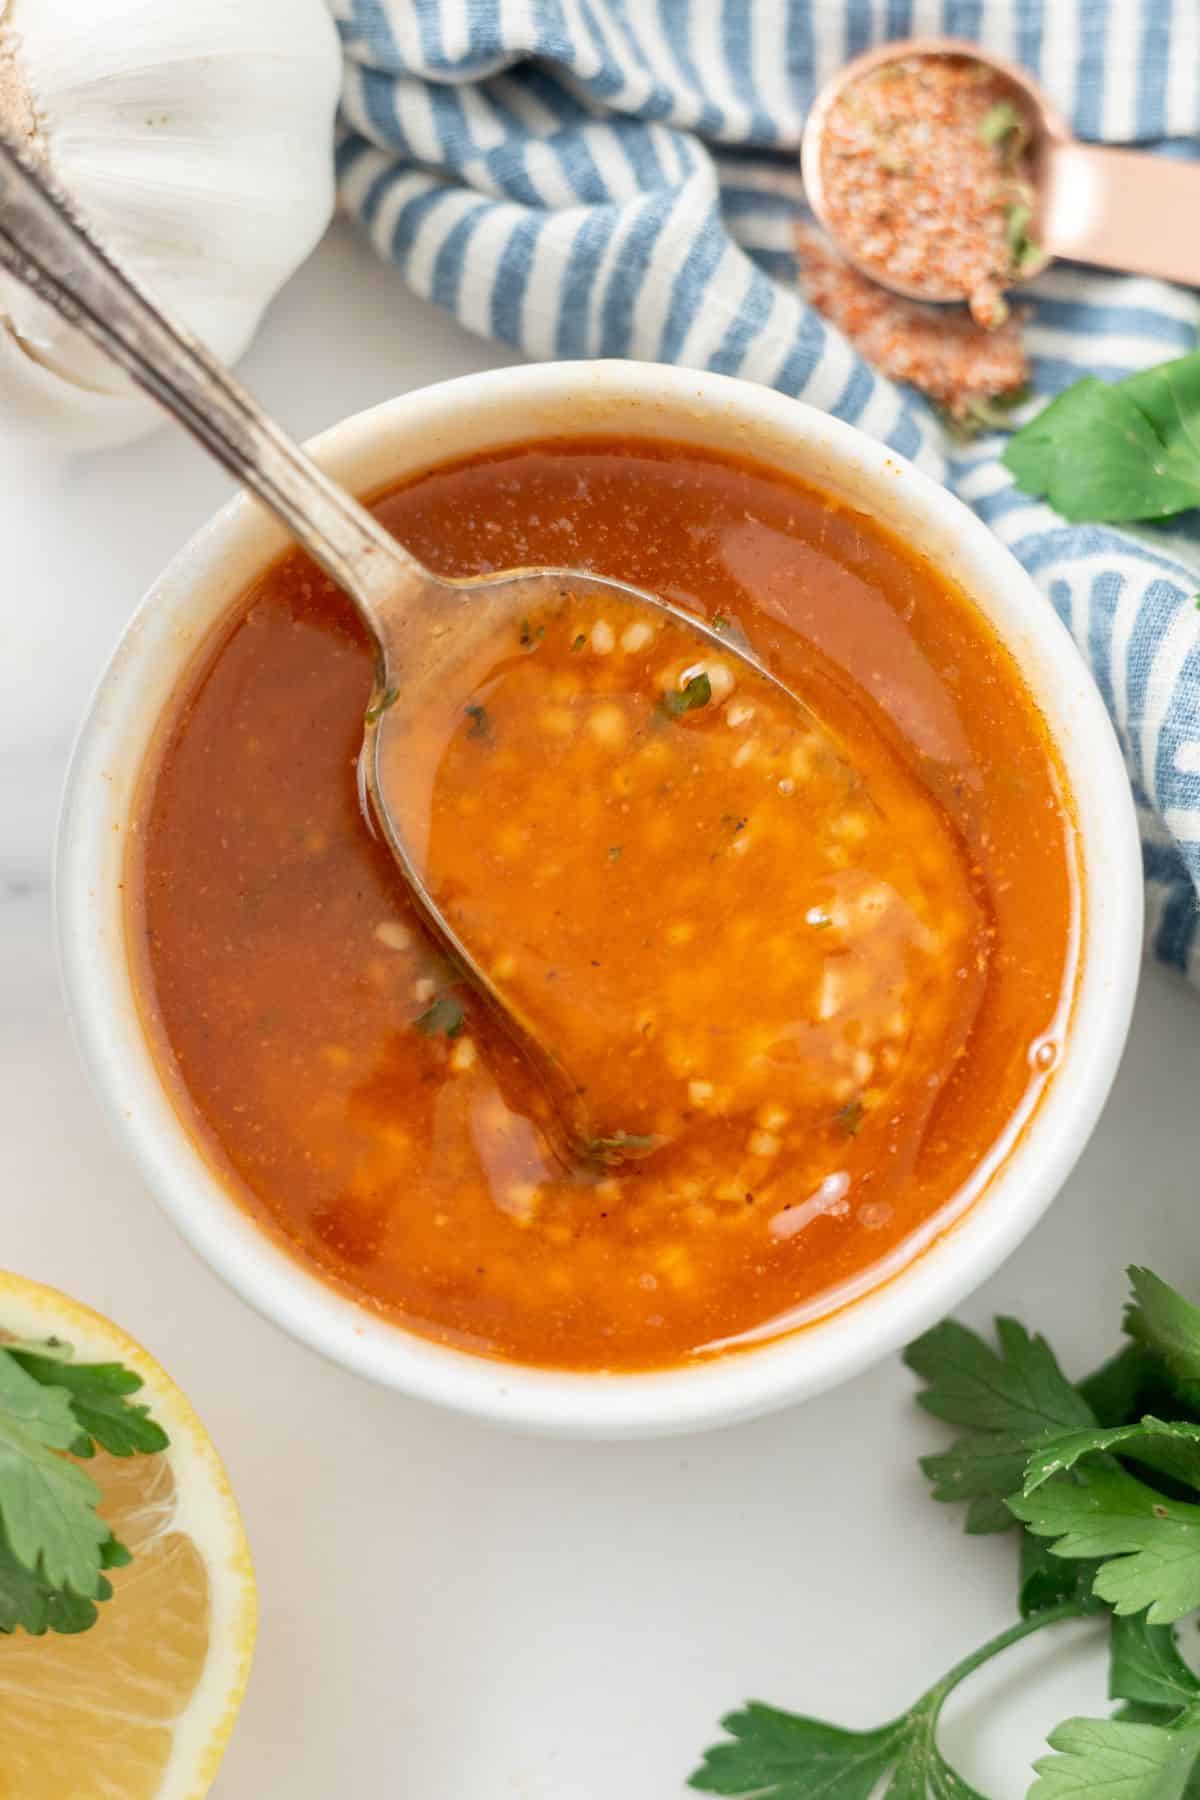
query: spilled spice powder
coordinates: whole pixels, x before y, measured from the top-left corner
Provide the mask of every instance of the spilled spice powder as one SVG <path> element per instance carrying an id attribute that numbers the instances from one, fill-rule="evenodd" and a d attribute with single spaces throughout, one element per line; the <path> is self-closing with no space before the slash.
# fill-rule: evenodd
<path id="1" fill-rule="evenodd" d="M 929 54 L 888 61 L 849 86 L 831 105 L 822 139 L 821 170 L 826 225 L 850 260 L 883 282 L 894 281 L 929 301 L 965 300 L 975 321 L 983 327 L 1002 326 L 1008 311 L 1003 294 L 1042 253 L 1029 234 L 1035 204 L 1029 156 L 1034 124 L 1023 96 L 1000 72 L 967 57 Z"/>
<path id="2" fill-rule="evenodd" d="M 1021 337 L 1024 310 L 1013 311 L 999 326 L 987 330 L 966 314 L 904 300 L 883 288 L 845 261 L 816 228 L 800 224 L 795 231 L 802 285 L 810 303 L 836 326 L 880 373 L 915 386 L 945 412 L 954 423 L 969 430 L 1005 423 L 1002 410 L 1022 398 L 1029 382 L 1029 365 Z"/>

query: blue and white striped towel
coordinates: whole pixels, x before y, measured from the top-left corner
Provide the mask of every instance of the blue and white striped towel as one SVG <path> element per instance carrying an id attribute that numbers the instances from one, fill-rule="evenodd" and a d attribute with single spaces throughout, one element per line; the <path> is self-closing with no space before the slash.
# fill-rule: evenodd
<path id="1" fill-rule="evenodd" d="M 675 361 L 758 379 L 855 422 L 953 487 L 1014 551 L 1067 623 L 1089 661 L 1120 734 L 1141 818 L 1151 946 L 1159 958 L 1200 980 L 1200 617 L 1193 602 L 1200 569 L 1200 529 L 1151 532 L 1070 526 L 1014 489 L 999 459 L 1000 436 L 955 448 L 921 399 L 881 378 L 798 297 L 791 231 L 801 199 L 795 156 L 807 107 L 824 79 L 874 40 L 935 32 L 971 38 L 1030 67 L 1083 138 L 1150 142 L 1186 154 L 1200 130 L 1200 0 L 332 0 L 348 57 L 339 161 L 343 201 L 417 292 L 450 309 L 463 324 L 541 358 L 611 356 Z M 1036 282 L 1030 339 L 1038 393 L 1050 395 L 1087 371 L 1111 378 L 1196 346 L 1200 299 L 1166 284 L 1057 267 Z M 1200 221 L 1163 220 L 1163 230 L 1200 230 Z"/>

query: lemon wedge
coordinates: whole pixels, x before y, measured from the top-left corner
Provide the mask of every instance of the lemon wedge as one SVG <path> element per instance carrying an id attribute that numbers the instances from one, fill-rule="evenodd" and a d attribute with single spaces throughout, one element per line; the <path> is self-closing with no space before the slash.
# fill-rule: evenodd
<path id="1" fill-rule="evenodd" d="M 0 1332 L 22 1338 L 59 1337 L 71 1343 L 79 1361 L 120 1361 L 144 1379 L 141 1395 L 171 1439 L 165 1454 L 118 1459 L 101 1452 L 85 1466 L 104 1492 L 103 1515 L 134 1557 L 130 1566 L 112 1571 L 113 1598 L 100 1607 L 97 1625 L 77 1636 L 0 1635 L 0 1800 L 199 1800 L 210 1788 L 233 1726 L 248 1678 L 256 1627 L 256 1589 L 242 1523 L 218 1455 L 187 1399 L 143 1349 L 104 1318 L 49 1288 L 0 1271 Z"/>

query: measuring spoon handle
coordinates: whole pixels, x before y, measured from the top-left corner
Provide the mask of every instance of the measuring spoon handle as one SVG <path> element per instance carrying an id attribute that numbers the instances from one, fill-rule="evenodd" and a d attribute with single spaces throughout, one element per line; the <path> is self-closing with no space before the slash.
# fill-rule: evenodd
<path id="1" fill-rule="evenodd" d="M 1200 165 L 1153 154 L 1052 139 L 1045 149 L 1040 241 L 1053 256 L 1200 287 Z"/>

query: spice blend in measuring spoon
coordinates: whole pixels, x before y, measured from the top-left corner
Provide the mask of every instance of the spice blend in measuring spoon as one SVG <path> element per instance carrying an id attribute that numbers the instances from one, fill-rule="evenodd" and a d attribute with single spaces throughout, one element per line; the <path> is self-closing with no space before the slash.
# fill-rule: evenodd
<path id="1" fill-rule="evenodd" d="M 1035 193 L 1030 155 L 1035 123 L 1024 95 L 998 70 L 966 56 L 920 54 L 881 63 L 835 94 L 823 121 L 819 159 L 820 213 L 849 260 L 885 285 L 917 299 L 966 302 L 974 319 L 985 328 L 1000 326 L 1009 314 L 1004 292 L 1042 260 L 1042 251 L 1031 235 Z"/>

